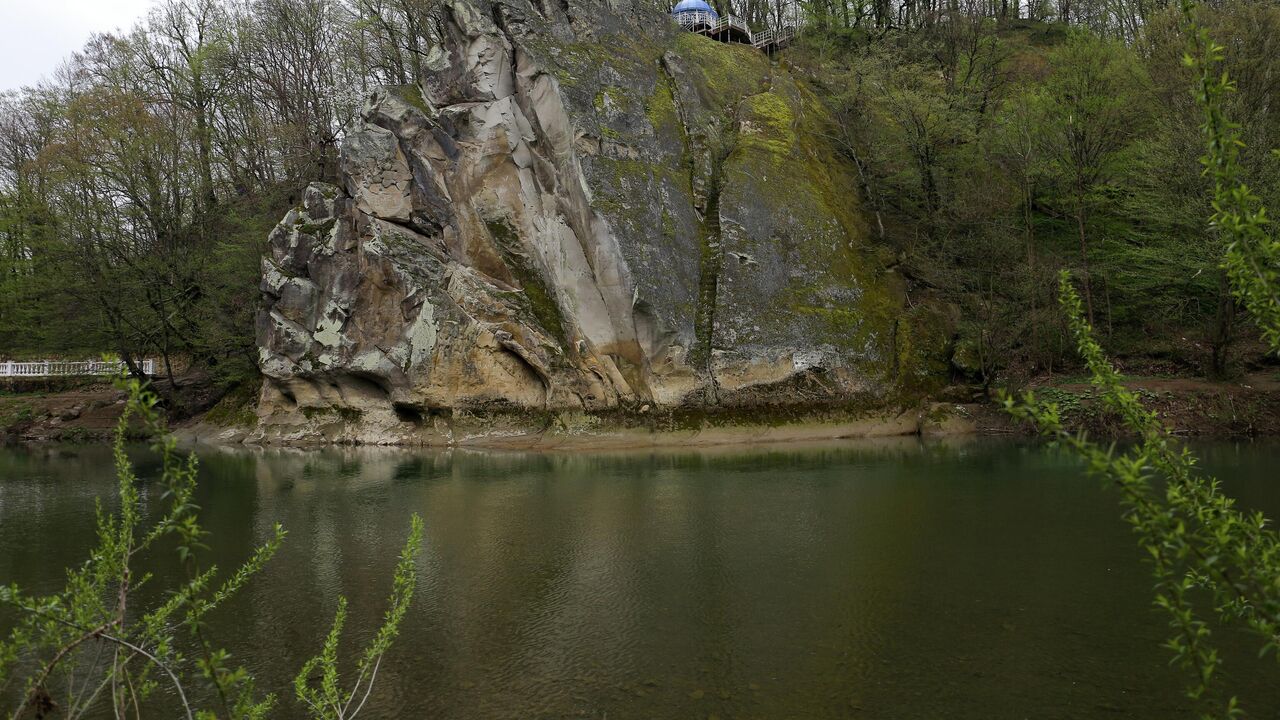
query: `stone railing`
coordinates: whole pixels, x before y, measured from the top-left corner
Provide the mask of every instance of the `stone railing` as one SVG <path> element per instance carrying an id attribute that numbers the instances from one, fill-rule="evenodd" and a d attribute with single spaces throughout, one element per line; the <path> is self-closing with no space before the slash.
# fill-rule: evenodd
<path id="1" fill-rule="evenodd" d="M 47 360 L 30 362 L 0 361 L 0 377 L 105 376 L 121 375 L 128 371 L 127 365 L 122 361 L 65 361 Z M 147 375 L 154 375 L 155 360 L 142 360 L 142 370 Z"/>

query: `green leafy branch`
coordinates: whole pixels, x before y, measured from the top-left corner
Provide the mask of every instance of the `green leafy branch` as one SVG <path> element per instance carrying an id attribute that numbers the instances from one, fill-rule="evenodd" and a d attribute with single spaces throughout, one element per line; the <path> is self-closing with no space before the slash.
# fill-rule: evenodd
<path id="1" fill-rule="evenodd" d="M 1213 41 L 1206 29 L 1199 26 L 1195 18 L 1196 4 L 1193 0 L 1182 0 L 1184 29 L 1189 38 L 1190 49 L 1184 56 L 1184 64 L 1198 72 L 1194 95 L 1203 112 L 1202 128 L 1206 142 L 1206 152 L 1201 161 L 1213 183 L 1211 227 L 1221 234 L 1227 245 L 1223 263 L 1236 298 L 1251 314 L 1271 348 L 1280 353 L 1280 239 L 1273 234 L 1270 218 L 1260 199 L 1244 181 L 1240 161 L 1240 152 L 1244 145 L 1240 137 L 1240 124 L 1230 121 L 1224 110 L 1225 100 L 1237 87 L 1225 71 L 1217 70 L 1224 58 L 1224 47 Z"/>
<path id="2" fill-rule="evenodd" d="M 16 720 L 29 716 L 44 717 L 57 710 L 68 719 L 101 714 L 101 706 L 109 702 L 113 716 L 142 716 L 146 701 L 160 684 L 154 673 L 172 687 L 187 720 L 260 720 L 276 706 L 274 695 L 257 696 L 253 676 L 243 667 L 233 665 L 231 652 L 214 645 L 208 637 L 205 617 L 239 593 L 266 565 L 282 545 L 286 533 L 280 526 L 229 576 L 221 579 L 217 566 L 204 567 L 200 560 L 208 535 L 199 521 L 199 507 L 194 501 L 199 466 L 194 455 L 182 456 L 166 430 L 154 396 L 136 380 L 120 381 L 126 395 L 124 411 L 115 431 L 113 455 L 120 509 L 108 514 L 99 501 L 96 505 L 97 545 L 83 564 L 68 571 L 65 589 L 47 596 L 30 596 L 15 585 L 0 586 L 0 603 L 19 610 L 20 620 L 0 644 L 0 691 L 5 690 L 15 668 L 31 665 L 36 668 L 23 677 L 18 705 L 0 717 Z M 371 695 L 383 658 L 396 638 L 417 584 L 416 564 L 423 533 L 422 519 L 415 514 L 394 574 L 392 590 L 383 623 L 357 663 L 358 675 L 350 691 L 340 691 L 336 647 L 345 621 L 346 599 L 340 599 L 337 617 L 320 656 L 305 663 L 296 683 L 297 694 L 315 718 L 352 718 L 360 712 Z M 134 604 L 136 592 L 154 578 L 137 567 L 139 554 L 163 540 L 171 541 L 186 575 L 156 606 L 141 609 Z M 144 526 L 142 486 L 127 452 L 127 440 L 139 428 L 155 439 L 152 447 L 162 457 L 160 484 L 165 509 L 151 526 Z M 218 699 L 219 711 L 194 707 L 189 690 L 192 682 L 203 681 Z M 177 630 L 187 630 L 193 642 L 180 645 L 195 650 L 192 658 L 184 655 L 176 636 Z M 308 687 L 307 680 L 317 668 L 323 675 L 319 692 Z"/>
<path id="3" fill-rule="evenodd" d="M 275 554 L 285 534 L 278 525 L 272 538 L 216 590 L 210 591 L 218 568 L 201 569 L 195 559 L 206 533 L 197 520 L 199 508 L 193 501 L 199 467 L 193 454 L 184 458 L 176 451 L 176 441 L 165 432 L 156 397 L 135 380 L 122 380 L 119 385 L 126 395 L 124 410 L 115 430 L 113 453 L 120 507 L 117 513 L 107 513 L 99 500 L 96 506 L 97 545 L 83 565 L 70 570 L 64 590 L 47 596 L 27 596 L 16 585 L 0 589 L 0 602 L 16 608 L 22 617 L 0 646 L 0 687 L 9 679 L 10 670 L 26 659 L 34 661 L 38 669 L 26 677 L 19 704 L 6 717 L 42 716 L 57 708 L 68 718 L 85 717 L 106 697 L 118 717 L 131 710 L 136 715 L 157 684 L 150 674 L 158 670 L 173 687 L 186 718 L 197 717 L 185 688 L 189 664 L 175 642 L 174 630 L 182 626 L 197 631 L 203 616 L 232 597 Z M 165 601 L 150 609 L 136 608 L 133 602 L 136 592 L 153 578 L 136 567 L 139 554 L 155 546 L 163 538 L 172 538 L 180 558 L 190 570 L 188 579 L 173 590 Z M 136 425 L 156 439 L 152 448 L 160 454 L 162 468 L 159 483 L 167 508 L 151 527 L 143 527 L 142 485 L 127 454 L 127 443 Z M 210 677 L 220 692 L 237 692 L 237 707 L 268 707 L 271 701 L 253 702 L 247 674 L 243 670 L 223 673 L 224 683 Z M 226 654 L 205 645 L 205 657 L 226 658 Z M 236 714 L 227 709 L 228 717 L 260 717 L 262 713 Z"/>
<path id="4" fill-rule="evenodd" d="M 1043 434 L 1065 445 L 1087 461 L 1089 472 L 1120 488 L 1125 515 L 1150 558 L 1156 579 L 1154 603 L 1168 615 L 1173 635 L 1165 644 L 1174 654 L 1174 662 L 1193 674 L 1188 696 L 1204 701 L 1222 659 L 1209 642 L 1211 634 L 1206 604 L 1223 624 L 1243 626 L 1261 639 L 1260 657 L 1270 652 L 1280 658 L 1280 537 L 1262 514 L 1241 512 L 1215 479 L 1200 474 L 1193 453 L 1174 444 L 1164 423 L 1127 388 L 1095 339 L 1069 275 L 1062 272 L 1058 296 L 1071 333 L 1104 403 L 1140 441 L 1123 454 L 1065 430 L 1057 403 L 1041 403 L 1029 392 L 1020 401 L 1008 396 L 1003 401 L 1010 414 L 1034 423 Z M 1239 126 L 1229 120 L 1224 110 L 1225 98 L 1236 88 L 1227 73 L 1217 71 L 1225 52 L 1197 22 L 1195 0 L 1182 0 L 1183 28 L 1190 45 L 1183 62 L 1198 73 L 1193 93 L 1202 110 L 1206 152 L 1201 160 L 1213 182 L 1211 227 L 1226 240 L 1224 265 L 1235 297 L 1250 312 L 1272 350 L 1280 351 L 1280 242 L 1272 234 L 1265 206 L 1242 179 Z M 1234 696 L 1222 708 L 1226 718 L 1243 714 Z"/>
<path id="5" fill-rule="evenodd" d="M 400 554 L 393 578 L 393 587 L 382 625 L 357 662 L 357 678 L 349 690 L 341 689 L 338 665 L 338 645 L 346 619 L 347 601 L 345 597 L 339 597 L 335 618 L 320 654 L 305 662 L 294 681 L 295 696 L 310 709 L 313 717 L 323 720 L 346 720 L 357 716 L 368 699 L 384 656 L 398 634 L 400 625 L 411 601 L 417 583 L 416 560 L 420 551 L 423 529 L 422 519 L 416 513 L 412 516 L 410 533 Z M 319 676 L 318 687 L 313 686 L 317 672 Z"/>
<path id="6" fill-rule="evenodd" d="M 1165 644 L 1174 654 L 1173 661 L 1193 675 L 1188 697 L 1205 701 L 1222 657 L 1209 642 L 1211 634 L 1205 602 L 1220 622 L 1240 624 L 1262 640 L 1260 655 L 1276 651 L 1280 644 L 1280 538 L 1262 514 L 1241 512 L 1215 479 L 1200 474 L 1193 453 L 1177 445 L 1157 415 L 1145 407 L 1136 393 L 1126 387 L 1096 341 L 1068 272 L 1062 272 L 1059 299 L 1078 350 L 1091 374 L 1091 381 L 1105 407 L 1117 415 L 1140 440 L 1130 449 L 1121 453 L 1114 445 L 1104 446 L 1064 428 L 1057 403 L 1041 403 L 1029 392 L 1020 399 L 1005 397 L 1004 408 L 1014 416 L 1031 422 L 1047 437 L 1071 449 L 1085 460 L 1089 471 L 1120 490 L 1125 520 L 1129 523 L 1152 564 L 1155 579 L 1155 604 L 1167 614 L 1173 634 Z M 1234 717 L 1241 712 L 1235 697 L 1226 703 L 1225 716 Z"/>

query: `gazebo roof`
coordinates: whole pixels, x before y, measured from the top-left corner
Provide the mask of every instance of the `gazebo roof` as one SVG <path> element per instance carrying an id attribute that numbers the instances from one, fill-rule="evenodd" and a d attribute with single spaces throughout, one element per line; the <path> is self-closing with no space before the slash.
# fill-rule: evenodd
<path id="1" fill-rule="evenodd" d="M 680 0 L 671 11 L 673 15 L 689 12 L 698 12 L 709 13 L 710 15 L 718 17 L 718 15 L 709 3 L 704 0 Z"/>

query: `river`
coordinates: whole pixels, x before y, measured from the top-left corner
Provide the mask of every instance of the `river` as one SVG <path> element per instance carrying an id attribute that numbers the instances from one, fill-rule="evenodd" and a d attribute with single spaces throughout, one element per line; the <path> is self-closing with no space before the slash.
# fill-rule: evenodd
<path id="1" fill-rule="evenodd" d="M 240 597 L 211 617 L 211 634 L 282 698 L 276 717 L 301 717 L 289 683 L 303 661 L 318 650 L 341 593 L 351 600 L 349 627 L 372 628 L 383 610 L 395 557 L 414 510 L 427 524 L 418 594 L 363 717 L 445 718 L 1167 718 L 1188 716 L 1180 673 L 1168 667 L 1165 619 L 1151 609 L 1150 573 L 1119 513 L 1117 496 L 1083 474 L 1073 459 L 1036 445 L 984 440 L 949 443 L 897 440 L 815 446 L 606 454 L 521 454 L 344 449 L 305 452 L 202 450 L 201 503 L 215 563 L 234 567 L 279 521 L 290 533 L 280 553 Z M 64 567 L 82 560 L 93 539 L 94 499 L 114 490 L 107 447 L 0 448 L 0 580 L 44 592 L 61 586 Z M 1200 445 L 1204 462 L 1246 506 L 1280 514 L 1280 444 Z M 1280 710 L 1274 662 L 1255 669 L 1250 640 L 1218 633 L 1228 647 L 1227 683 L 1260 718 Z M 155 476 L 155 459 L 139 452 L 140 475 Z"/>

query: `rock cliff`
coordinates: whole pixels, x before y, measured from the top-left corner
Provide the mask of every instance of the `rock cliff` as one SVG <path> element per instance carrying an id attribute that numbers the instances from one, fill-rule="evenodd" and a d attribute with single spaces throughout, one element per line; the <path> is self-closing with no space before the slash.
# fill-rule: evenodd
<path id="1" fill-rule="evenodd" d="M 788 406 L 871 407 L 927 385 L 943 373 L 946 335 L 932 310 L 905 308 L 905 282 L 893 269 L 893 251 L 872 240 L 859 207 L 853 168 L 833 144 L 823 103 L 786 62 L 741 45 L 728 45 L 681 31 L 660 12 L 630 1 L 445 0 L 436 19 L 437 40 L 423 86 L 378 90 L 342 146 L 340 187 L 316 183 L 273 232 L 263 267 L 258 335 L 263 383 L 258 440 L 455 443 L 462 426 L 514 433 L 573 423 L 565 418 L 658 414 L 669 408 L 745 411 Z"/>

